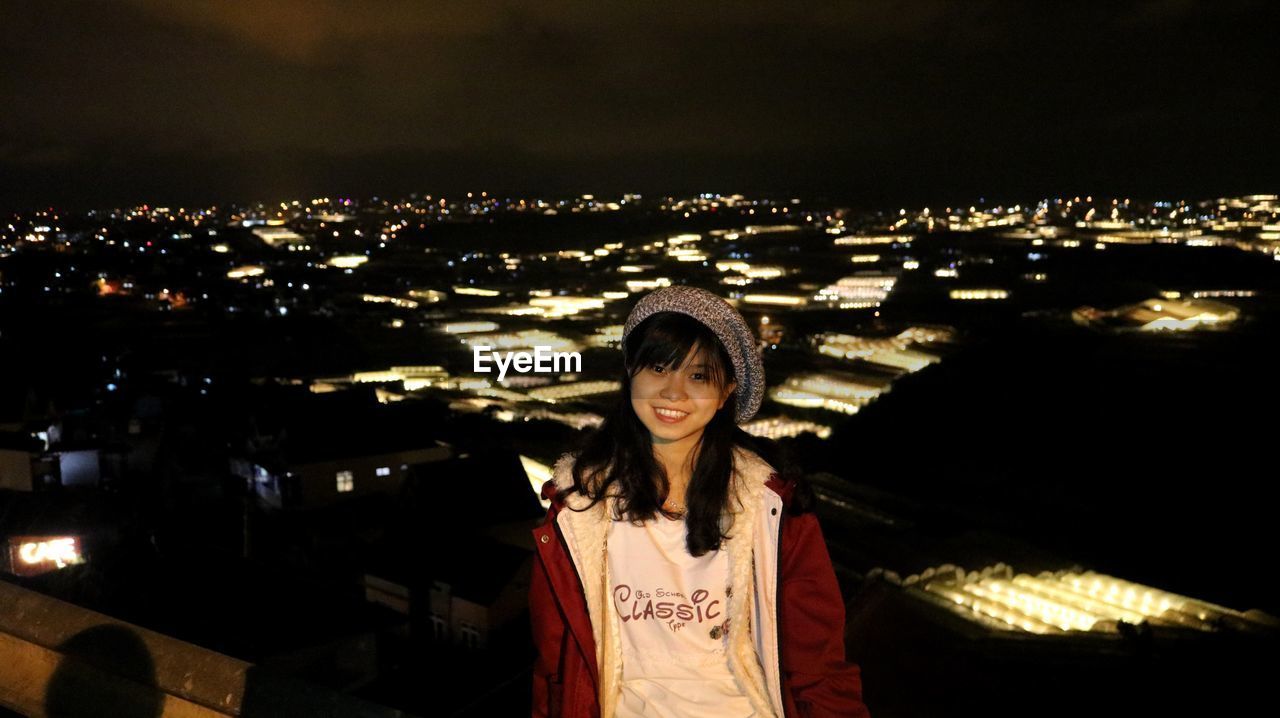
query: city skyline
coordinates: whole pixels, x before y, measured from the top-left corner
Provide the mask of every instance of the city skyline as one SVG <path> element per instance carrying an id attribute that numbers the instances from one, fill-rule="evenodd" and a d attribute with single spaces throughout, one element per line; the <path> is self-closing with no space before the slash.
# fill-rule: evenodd
<path id="1" fill-rule="evenodd" d="M 919 660 L 979 630 L 994 657 L 1024 656 L 1027 639 L 1050 657 L 1027 662 L 1013 710 L 1058 690 L 1064 674 L 1042 668 L 1070 659 L 1073 683 L 1128 682 L 1153 644 L 1186 653 L 1182 666 L 1252 696 L 1267 686 L 1246 648 L 1274 642 L 1275 599 L 1250 547 L 1267 544 L 1273 491 L 1234 467 L 1265 461 L 1268 428 L 1248 411 L 1276 397 L 1263 360 L 1275 328 L 1280 196 L 1270 194 L 1183 202 L 1083 195 L 1006 206 L 902 207 L 865 213 L 792 198 L 740 196 L 501 198 L 480 194 L 365 201 L 337 195 L 236 207 L 136 207 L 88 213 L 32 213 L 0 222 L 0 350 L 8 370 L 0 387 L 0 536 L 9 546 L 0 591 L 29 603 L 56 598 L 154 633 L 156 660 L 190 671 L 200 650 L 263 666 L 308 647 L 306 681 L 329 695 L 426 716 L 480 704 L 479 715 L 525 711 L 530 627 L 523 607 L 536 540 L 517 540 L 542 517 L 555 460 L 608 414 L 620 395 L 618 355 L 627 308 L 652 289 L 698 285 L 734 304 L 758 339 L 766 378 L 760 411 L 740 430 L 788 446 L 818 490 L 821 519 L 848 612 L 866 642 L 854 643 L 877 706 L 911 706 L 905 714 L 933 714 L 914 686 L 943 676 L 967 685 L 999 672 Z M 484 372 L 475 359 L 482 346 L 521 354 L 544 346 L 582 361 L 555 371 Z M 1145 706 L 1220 700 L 1219 691 L 1183 693 L 1180 676 L 1135 695 Z M 64 699 L 59 680 L 34 686 L 19 706 Z M 946 694 L 994 715 L 986 690 Z M 1095 595 L 1150 596 L 1142 605 L 1100 604 Z M 440 505 L 468 506 L 479 491 L 487 498 L 475 511 L 439 512 Z"/>
<path id="2" fill-rule="evenodd" d="M 817 666 L 848 662 L 840 690 L 863 692 L 872 715 L 1242 714 L 1263 702 L 1280 627 L 1280 599 L 1263 570 L 1280 490 L 1263 479 L 1275 433 L 1256 413 L 1280 400 L 1268 357 L 1280 323 L 1280 107 L 1266 68 L 1280 66 L 1276 4 L 1258 0 L 1118 0 L 1112 3 L 922 0 L 734 4 L 379 0 L 0 0 L 0 506 L 0 715 L 138 714 L 436 716 L 587 714 L 597 609 L 611 603 L 590 559 L 607 539 L 612 567 L 660 558 L 616 546 L 603 503 L 576 513 L 573 471 L 611 453 L 611 486 L 640 496 L 633 518 L 684 498 L 688 553 L 713 571 L 661 583 L 610 568 L 611 582 L 662 595 L 701 595 L 724 581 L 725 621 L 672 635 L 733 641 L 729 666 L 754 652 L 773 687 L 752 715 L 842 714 Z M 719 411 L 671 416 L 710 396 L 704 374 L 738 383 Z M 732 527 L 722 562 L 705 552 L 717 509 Z M 678 347 L 701 347 L 710 366 L 683 368 Z M 596 664 L 596 699 L 608 698 L 609 662 Z M 650 304 L 687 312 L 634 324 Z M 703 673 L 683 647 L 661 657 Z M 687 445 L 694 472 L 670 470 Z"/>

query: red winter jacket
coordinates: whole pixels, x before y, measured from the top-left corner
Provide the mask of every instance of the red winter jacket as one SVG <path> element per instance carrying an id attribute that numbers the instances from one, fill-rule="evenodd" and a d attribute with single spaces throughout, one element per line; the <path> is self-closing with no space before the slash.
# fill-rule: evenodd
<path id="1" fill-rule="evenodd" d="M 756 521 L 744 524 L 748 531 L 729 531 L 741 543 L 725 542 L 751 565 L 742 575 L 754 576 L 754 594 L 748 609 L 745 598 L 737 611 L 750 614 L 732 624 L 751 626 L 750 642 L 741 654 L 751 656 L 752 672 L 742 676 L 764 676 L 756 696 L 768 696 L 764 709 L 784 718 L 869 717 L 862 695 L 859 666 L 845 660 L 844 636 L 845 606 L 815 513 L 787 514 L 794 482 L 782 482 L 770 466 L 753 453 L 737 448 L 734 469 L 738 496 L 754 502 Z M 605 500 L 587 512 L 566 509 L 585 507 L 585 497 L 567 490 L 571 485 L 572 456 L 565 454 L 557 464 L 554 478 L 543 485 L 542 496 L 552 501 L 545 523 L 532 532 L 538 557 L 532 575 L 529 602 L 536 653 L 532 692 L 534 717 L 601 718 L 602 680 L 614 695 L 621 671 L 619 654 L 597 649 L 597 640 L 605 629 L 592 619 L 606 614 L 600 591 L 585 589 L 607 579 L 604 563 Z M 616 699 L 611 697 L 604 712 L 610 713 Z M 759 680 L 743 679 L 755 687 Z M 734 594 L 752 594 L 751 588 Z"/>

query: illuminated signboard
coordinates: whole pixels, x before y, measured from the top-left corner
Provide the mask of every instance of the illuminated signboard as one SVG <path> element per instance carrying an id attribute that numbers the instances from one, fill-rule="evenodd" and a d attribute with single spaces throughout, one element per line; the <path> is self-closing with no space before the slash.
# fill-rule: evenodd
<path id="1" fill-rule="evenodd" d="M 79 536 L 16 536 L 9 539 L 8 555 L 10 573 L 21 576 L 31 576 L 63 568 L 69 565 L 84 563 Z"/>

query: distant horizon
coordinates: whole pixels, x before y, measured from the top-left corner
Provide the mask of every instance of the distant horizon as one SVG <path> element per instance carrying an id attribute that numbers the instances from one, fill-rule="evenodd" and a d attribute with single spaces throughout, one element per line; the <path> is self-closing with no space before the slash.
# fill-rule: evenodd
<path id="1" fill-rule="evenodd" d="M 34 205 L 18 208 L 0 206 L 0 214 L 19 217 L 38 212 L 52 211 L 77 215 L 136 208 L 201 209 L 231 207 L 242 209 L 260 205 L 275 206 L 282 202 L 311 202 L 318 199 L 349 200 L 357 204 L 388 200 L 419 200 L 425 197 L 452 201 L 468 199 L 468 192 L 479 200 L 481 193 L 487 193 L 490 199 L 529 199 L 556 200 L 581 199 L 590 195 L 599 200 L 613 201 L 628 195 L 637 195 L 646 204 L 657 198 L 685 199 L 705 195 L 724 197 L 740 195 L 746 200 L 764 200 L 797 199 L 804 203 L 865 212 L 894 211 L 901 209 L 989 207 L 1032 206 L 1037 202 L 1076 199 L 1083 202 L 1088 197 L 1128 200 L 1137 204 L 1168 202 L 1204 203 L 1216 200 L 1280 196 L 1280 186 L 1272 191 L 1263 190 L 1233 193 L 1210 193 L 1193 196 L 1148 196 L 1083 192 L 1061 192 L 1044 195 L 1014 197 L 983 194 L 950 202 L 928 201 L 901 203 L 858 204 L 828 193 L 810 193 L 781 191 L 748 193 L 743 191 L 692 190 L 685 192 L 644 192 L 633 190 L 610 191 L 590 190 L 563 192 L 523 193 L 496 191 L 480 188 L 440 192 L 418 190 L 401 193 L 322 193 L 211 202 L 168 202 L 157 200 L 144 200 L 134 203 L 102 205 Z"/>
<path id="2" fill-rule="evenodd" d="M 1280 66 L 1280 45 L 1272 37 L 1280 6 L 1254 0 L 1121 0 L 1111 3 L 914 0 L 814 3 L 795 8 L 759 3 L 739 8 L 662 1 L 637 5 L 565 0 L 535 6 L 511 2 L 346 4 L 333 0 L 265 0 L 253 3 L 51 0 L 0 4 L 7 42 L 0 46 L 0 209 L 241 202 L 322 192 L 400 195 L 424 187 L 555 193 L 732 189 L 747 194 L 825 195 L 858 207 L 974 202 L 979 197 L 1041 197 L 1063 192 L 1154 198 L 1238 195 L 1280 188 L 1279 96 L 1266 88 L 1265 68 Z"/>

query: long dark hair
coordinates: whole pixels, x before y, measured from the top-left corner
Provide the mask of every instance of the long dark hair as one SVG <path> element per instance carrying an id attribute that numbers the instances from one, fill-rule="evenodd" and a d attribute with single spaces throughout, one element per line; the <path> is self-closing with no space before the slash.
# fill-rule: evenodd
<path id="1" fill-rule="evenodd" d="M 636 415 L 631 400 L 631 379 L 643 369 L 655 365 L 678 367 L 695 347 L 707 348 L 708 380 L 720 391 L 736 378 L 730 357 L 714 332 L 693 317 L 669 310 L 648 316 L 629 333 L 623 348 L 621 387 L 616 405 L 600 425 L 580 440 L 573 467 L 573 490 L 591 499 L 590 507 L 604 499 L 616 484 L 615 520 L 644 521 L 659 513 L 672 519 L 679 516 L 662 508 L 671 483 L 661 463 L 656 459 L 649 430 Z M 719 547 L 722 540 L 730 537 L 721 518 L 746 507 L 729 507 L 734 445 L 751 450 L 775 468 L 783 480 L 801 478 L 784 447 L 772 440 L 751 435 L 736 424 L 736 396 L 731 395 L 708 423 L 694 449 L 696 458 L 686 496 L 687 550 L 695 558 Z M 793 512 L 809 508 L 811 493 L 801 492 L 799 504 L 793 499 Z"/>

